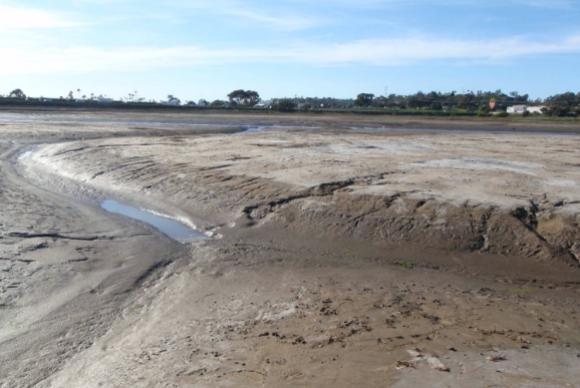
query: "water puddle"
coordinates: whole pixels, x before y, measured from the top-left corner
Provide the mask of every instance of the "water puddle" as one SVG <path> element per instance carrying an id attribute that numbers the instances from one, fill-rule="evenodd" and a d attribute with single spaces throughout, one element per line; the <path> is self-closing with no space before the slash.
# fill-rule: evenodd
<path id="1" fill-rule="evenodd" d="M 279 130 L 316 130 L 321 128 L 317 126 L 288 125 L 278 125 L 274 124 L 272 125 L 247 125 L 243 126 L 244 130 L 241 132 L 246 134 L 251 133 L 258 133 L 263 132 L 268 129 Z"/>
<path id="2" fill-rule="evenodd" d="M 194 240 L 208 238 L 205 234 L 171 217 L 155 213 L 151 211 L 130 206 L 114 200 L 108 199 L 101 202 L 101 207 L 108 212 L 121 215 L 148 224 L 167 236 L 179 242 L 184 243 Z"/>
<path id="3" fill-rule="evenodd" d="M 257 133 L 262 132 L 267 128 L 269 127 L 265 126 L 257 126 L 253 127 L 251 126 L 247 126 L 249 127 L 245 127 L 244 131 L 241 133 Z"/>
<path id="4" fill-rule="evenodd" d="M 431 128 L 417 128 L 397 127 L 375 126 L 352 126 L 348 128 L 354 132 L 359 132 L 366 133 L 370 132 L 387 133 L 399 133 L 412 132 L 416 132 L 435 131 Z M 438 130 L 441 131 L 446 131 L 444 130 Z"/>
<path id="5" fill-rule="evenodd" d="M 16 158 L 20 161 L 26 159 L 32 155 L 32 150 L 28 150 L 23 152 Z"/>

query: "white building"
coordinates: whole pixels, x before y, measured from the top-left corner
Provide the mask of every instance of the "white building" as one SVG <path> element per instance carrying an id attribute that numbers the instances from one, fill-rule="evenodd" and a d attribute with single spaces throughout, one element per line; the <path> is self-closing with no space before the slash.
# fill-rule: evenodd
<path id="1" fill-rule="evenodd" d="M 170 99 L 166 101 L 163 101 L 159 102 L 163 105 L 170 106 L 179 106 L 181 105 L 181 101 L 180 100 L 175 98 L 176 99 Z"/>
<path id="2" fill-rule="evenodd" d="M 526 113 L 527 107 L 526 105 L 515 105 L 507 108 L 507 113 L 510 114 L 524 114 L 525 111 Z"/>
<path id="3" fill-rule="evenodd" d="M 273 101 L 269 100 L 264 100 L 266 101 L 261 101 L 254 105 L 254 108 L 259 109 L 271 109 L 272 105 L 273 105 Z"/>
<path id="4" fill-rule="evenodd" d="M 542 111 L 547 107 L 543 106 L 533 106 L 519 105 L 515 105 L 507 108 L 507 113 L 510 114 L 522 114 L 522 115 L 527 112 L 527 113 L 534 114 L 541 114 L 545 113 Z"/>
<path id="5" fill-rule="evenodd" d="M 526 108 L 527 112 L 528 112 L 531 114 L 542 114 L 544 113 L 544 109 L 546 109 L 546 106 L 530 106 Z"/>

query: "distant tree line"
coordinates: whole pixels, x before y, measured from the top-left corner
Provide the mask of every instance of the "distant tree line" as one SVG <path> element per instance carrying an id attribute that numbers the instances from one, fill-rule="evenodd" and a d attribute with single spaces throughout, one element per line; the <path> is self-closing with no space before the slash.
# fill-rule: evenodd
<path id="1" fill-rule="evenodd" d="M 16 89 L 4 96 L 0 96 L 0 105 L 25 105 L 70 106 L 101 105 L 110 106 L 195 108 L 214 109 L 263 109 L 284 112 L 302 111 L 307 112 L 322 112 L 326 111 L 386 114 L 464 115 L 479 115 L 484 116 L 492 114 L 505 115 L 508 107 L 516 105 L 542 106 L 543 113 L 554 116 L 580 116 L 580 93 L 568 92 L 551 96 L 545 99 L 530 99 L 529 95 L 516 92 L 505 93 L 501 91 L 453 92 L 444 93 L 438 92 L 419 92 L 408 95 L 390 94 L 386 96 L 376 96 L 371 93 L 360 93 L 355 98 L 343 99 L 328 97 L 302 97 L 284 98 L 262 101 L 258 92 L 251 90 L 237 89 L 228 94 L 228 99 L 209 101 L 202 99 L 197 102 L 191 101 L 182 102 L 179 98 L 171 94 L 163 101 L 146 100 L 138 95 L 136 90 L 122 99 L 114 100 L 101 95 L 85 94 L 78 89 L 58 98 L 29 97 L 20 89 Z"/>
<path id="2" fill-rule="evenodd" d="M 547 98 L 544 103 L 548 108 L 548 113 L 554 116 L 573 116 L 577 117 L 580 116 L 580 93 L 575 94 L 571 92 L 560 94 L 553 96 Z"/>
<path id="3" fill-rule="evenodd" d="M 576 94 L 569 92 L 552 96 L 545 99 L 530 99 L 529 95 L 516 92 L 505 93 L 500 90 L 489 92 L 491 91 L 466 92 L 461 93 L 455 92 L 444 93 L 438 92 L 419 92 L 409 95 L 391 94 L 387 96 L 376 96 L 371 93 L 360 93 L 353 99 L 319 98 L 303 98 L 299 97 L 287 99 L 274 100 L 271 108 L 285 111 L 350 110 L 372 113 L 389 112 L 403 114 L 457 114 L 474 115 L 505 114 L 508 107 L 516 105 L 535 106 L 542 106 L 545 114 L 556 116 L 580 116 L 580 92 Z"/>
<path id="4" fill-rule="evenodd" d="M 530 101 L 528 94 L 521 95 L 517 92 L 513 92 L 506 94 L 499 90 L 494 92 L 470 92 L 460 93 L 454 92 L 446 93 L 434 92 L 426 93 L 420 92 L 410 95 L 405 96 L 392 94 L 388 96 L 381 96 L 375 97 L 371 94 L 360 94 L 354 102 L 360 106 L 373 106 L 387 108 L 414 109 L 448 110 L 455 109 L 460 109 L 468 111 L 473 111 L 490 109 L 490 101 L 495 101 L 495 109 L 504 110 L 509 106 L 514 105 L 526 105 L 531 103 L 538 104 L 542 101 Z"/>

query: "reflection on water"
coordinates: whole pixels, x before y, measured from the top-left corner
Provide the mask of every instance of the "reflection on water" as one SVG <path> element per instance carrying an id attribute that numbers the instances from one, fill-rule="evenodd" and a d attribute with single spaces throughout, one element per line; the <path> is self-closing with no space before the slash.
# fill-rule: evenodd
<path id="1" fill-rule="evenodd" d="M 184 243 L 197 239 L 207 238 L 206 235 L 175 219 L 146 210 L 133 207 L 110 199 L 106 199 L 101 203 L 101 207 L 108 212 L 122 215 L 135 220 L 151 225 L 162 233 L 175 240 Z"/>
<path id="2" fill-rule="evenodd" d="M 268 129 L 281 130 L 316 130 L 321 128 L 318 126 L 291 125 L 285 125 L 273 124 L 271 125 L 247 125 L 243 126 L 244 130 L 242 133 L 258 133 L 263 132 Z"/>
<path id="3" fill-rule="evenodd" d="M 204 129 L 209 129 L 218 128 L 244 130 L 245 126 L 225 121 L 206 120 L 197 118 L 186 119 L 176 118 L 171 118 L 147 117 L 145 112 L 143 118 L 133 117 L 125 118 L 112 115 L 107 115 L 106 113 L 90 115 L 68 114 L 29 114 L 0 112 L 0 124 L 26 124 L 81 125 L 116 125 L 132 127 L 133 126 L 142 126 L 147 128 L 168 127 L 176 127 Z"/>

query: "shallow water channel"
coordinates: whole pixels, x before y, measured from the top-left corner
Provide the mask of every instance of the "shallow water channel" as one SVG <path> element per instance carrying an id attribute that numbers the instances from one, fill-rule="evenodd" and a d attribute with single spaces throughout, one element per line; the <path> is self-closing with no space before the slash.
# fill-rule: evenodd
<path id="1" fill-rule="evenodd" d="M 205 234 L 173 218 L 143 209 L 134 207 L 111 199 L 107 199 L 102 202 L 100 206 L 108 212 L 121 215 L 141 222 L 151 226 L 167 236 L 179 242 L 184 243 L 194 240 L 208 238 Z"/>

